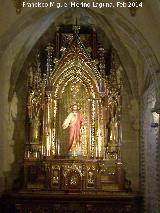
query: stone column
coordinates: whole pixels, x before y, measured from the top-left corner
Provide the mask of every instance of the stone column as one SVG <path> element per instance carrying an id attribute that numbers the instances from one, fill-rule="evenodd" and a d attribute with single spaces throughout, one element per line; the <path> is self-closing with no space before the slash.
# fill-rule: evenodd
<path id="1" fill-rule="evenodd" d="M 159 115 L 158 129 L 159 127 L 158 131 L 157 140 L 157 147 L 155 155 L 156 153 L 156 177 L 157 193 L 157 212 L 160 212 L 160 100 L 159 100 L 157 101 L 156 102 L 154 108 L 151 110 Z"/>

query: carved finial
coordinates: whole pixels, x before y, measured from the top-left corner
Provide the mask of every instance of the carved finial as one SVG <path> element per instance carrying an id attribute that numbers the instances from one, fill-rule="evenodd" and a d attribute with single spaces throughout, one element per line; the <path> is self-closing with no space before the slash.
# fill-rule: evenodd
<path id="1" fill-rule="evenodd" d="M 50 43 L 49 43 L 46 48 L 47 54 L 47 65 L 46 63 L 47 69 L 47 75 L 49 78 L 50 73 L 52 73 L 53 69 L 53 52 L 54 48 L 52 44 Z"/>
<path id="2" fill-rule="evenodd" d="M 77 24 L 73 25 L 73 29 L 75 34 L 78 34 L 80 29 L 80 25 L 78 25 L 78 21 L 76 16 L 76 23 Z"/>

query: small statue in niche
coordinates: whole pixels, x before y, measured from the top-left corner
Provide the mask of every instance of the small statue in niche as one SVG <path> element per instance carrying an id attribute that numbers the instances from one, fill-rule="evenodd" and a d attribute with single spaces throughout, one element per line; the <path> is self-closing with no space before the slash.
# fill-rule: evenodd
<path id="1" fill-rule="evenodd" d="M 31 142 L 38 142 L 39 136 L 39 132 L 40 122 L 39 118 L 40 120 L 40 108 L 39 97 L 35 95 L 34 97 L 34 93 L 31 93 L 29 100 L 29 104 L 28 108 L 30 124 L 30 138 Z"/>
<path id="2" fill-rule="evenodd" d="M 110 140 L 114 143 L 118 142 L 117 141 L 117 121 L 115 117 L 112 117 L 111 124 L 110 123 L 111 129 L 111 133 Z"/>
<path id="3" fill-rule="evenodd" d="M 94 179 L 94 172 L 90 170 L 89 172 L 88 170 L 88 184 L 94 184 L 95 180 Z"/>
<path id="4" fill-rule="evenodd" d="M 62 127 L 65 129 L 68 127 L 69 127 L 69 132 L 68 147 L 68 151 L 71 153 L 75 153 L 73 154 L 78 155 L 74 152 L 77 150 L 77 146 L 81 147 L 80 146 L 80 142 L 81 128 L 84 124 L 84 119 L 82 115 L 79 111 L 77 103 L 72 106 L 72 112 L 70 113 L 69 114 L 63 123 Z M 80 148 L 78 151 L 80 152 Z"/>
<path id="5" fill-rule="evenodd" d="M 53 175 L 51 179 L 52 180 L 52 184 L 58 184 L 59 182 L 59 175 L 57 170 L 54 170 L 53 173 Z"/>
<path id="6" fill-rule="evenodd" d="M 115 151 L 116 145 L 117 147 L 118 139 L 118 125 L 116 117 L 112 117 L 110 124 L 110 131 L 111 129 L 110 136 L 110 145 L 109 143 L 111 150 L 111 151 Z"/>

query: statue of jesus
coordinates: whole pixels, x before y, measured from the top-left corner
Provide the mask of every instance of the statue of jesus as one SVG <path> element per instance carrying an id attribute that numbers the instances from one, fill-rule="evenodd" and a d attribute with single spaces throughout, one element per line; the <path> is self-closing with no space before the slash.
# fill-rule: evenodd
<path id="1" fill-rule="evenodd" d="M 62 124 L 63 129 L 67 129 L 65 128 L 69 127 L 69 135 L 68 146 L 68 150 L 69 152 L 73 152 L 78 144 L 79 146 L 80 144 L 80 130 L 84 120 L 83 117 L 79 111 L 78 108 L 77 104 L 74 104 L 72 107 L 72 112 L 70 113 L 69 114 L 63 123 L 63 126 Z"/>

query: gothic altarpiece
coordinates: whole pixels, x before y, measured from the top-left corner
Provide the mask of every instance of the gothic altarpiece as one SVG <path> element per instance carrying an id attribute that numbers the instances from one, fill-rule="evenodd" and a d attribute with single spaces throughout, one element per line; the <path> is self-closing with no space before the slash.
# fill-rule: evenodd
<path id="1" fill-rule="evenodd" d="M 119 191 L 124 190 L 124 178 L 123 167 L 121 161 L 121 144 L 122 140 L 121 129 L 121 67 L 117 55 L 112 47 L 107 53 L 98 40 L 96 32 L 91 29 L 84 33 L 83 27 L 77 26 L 70 27 L 67 32 L 66 27 L 60 27 L 55 34 L 54 43 L 49 43 L 46 48 L 42 50 L 38 50 L 34 60 L 28 71 L 28 94 L 26 108 L 26 132 L 27 137 L 25 147 L 24 170 L 24 188 L 28 190 L 32 189 L 41 190 L 62 191 L 66 190 L 95 191 Z M 64 123 L 70 118 L 74 106 L 76 106 L 76 112 L 83 117 L 83 121 L 76 125 L 76 130 L 70 129 L 72 117 L 68 122 L 68 127 L 64 128 Z M 68 143 L 69 139 L 72 144 L 70 149 Z"/>

